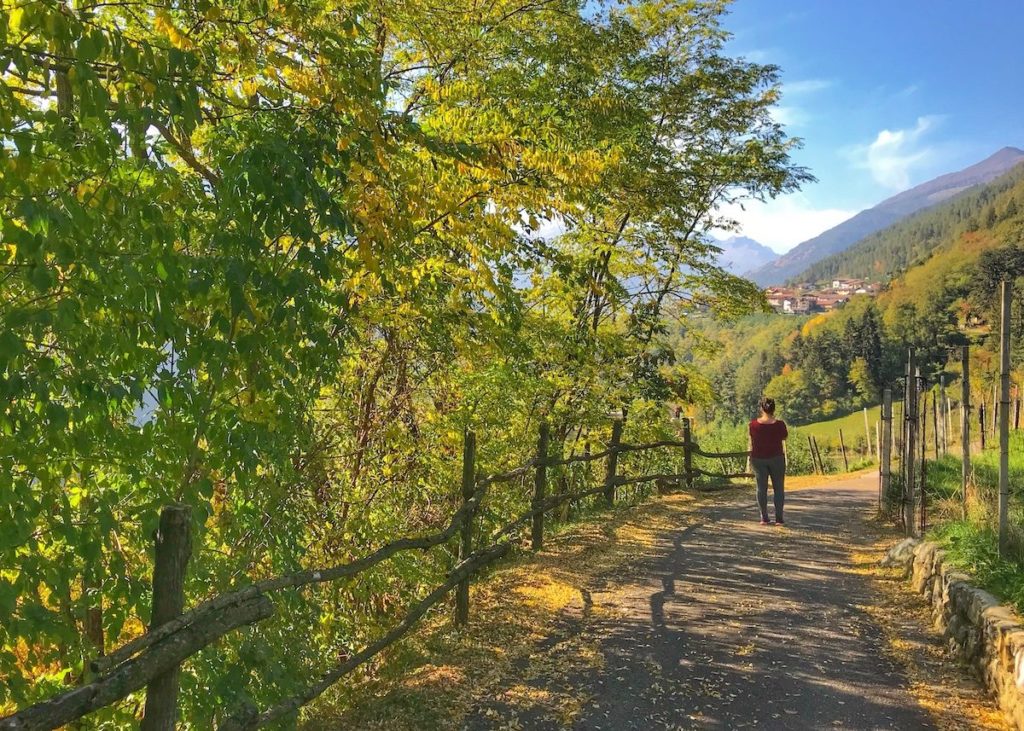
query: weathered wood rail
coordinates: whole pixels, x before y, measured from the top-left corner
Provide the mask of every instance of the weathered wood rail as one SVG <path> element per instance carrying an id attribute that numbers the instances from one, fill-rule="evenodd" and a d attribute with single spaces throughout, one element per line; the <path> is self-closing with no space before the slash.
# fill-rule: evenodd
<path id="1" fill-rule="evenodd" d="M 354 561 L 319 569 L 309 569 L 270 578 L 207 600 L 184 612 L 184 578 L 190 554 L 190 509 L 176 504 L 163 508 L 156 538 L 152 620 L 148 632 L 89 664 L 86 683 L 0 719 L 0 731 L 29 731 L 60 728 L 146 688 L 145 711 L 141 727 L 147 731 L 173 731 L 177 721 L 178 679 L 183 663 L 206 647 L 235 630 L 270 618 L 275 610 L 268 594 L 357 576 L 401 552 L 429 550 L 458 538 L 458 562 L 442 583 L 408 609 L 404 617 L 385 634 L 347 658 L 306 688 L 263 711 L 250 706 L 234 709 L 219 728 L 233 731 L 261 728 L 300 709 L 347 675 L 408 634 L 425 614 L 455 589 L 455 622 L 462 625 L 469 620 L 470 607 L 469 586 L 473 577 L 510 552 L 527 525 L 532 550 L 543 548 L 546 515 L 560 506 L 602 494 L 609 505 L 613 505 L 618 487 L 649 482 L 672 483 L 693 490 L 697 476 L 716 478 L 751 477 L 749 473 L 712 473 L 693 466 L 693 458 L 747 458 L 749 452 L 710 452 L 701 449 L 691 437 L 689 419 L 683 419 L 683 439 L 636 444 L 622 443 L 624 420 L 615 420 L 607 447 L 603 451 L 553 459 L 548 453 L 550 433 L 546 423 L 539 428 L 536 456 L 525 464 L 503 473 L 479 474 L 476 463 L 476 437 L 471 431 L 465 434 L 462 469 L 461 503 L 444 529 L 428 535 L 399 538 Z M 473 548 L 474 522 L 490 486 L 526 477 L 532 472 L 534 488 L 529 511 L 491 532 L 484 547 Z M 626 476 L 619 474 L 619 456 L 661 448 L 676 448 L 683 451 L 682 472 Z M 548 472 L 550 468 L 606 460 L 603 483 L 586 489 L 547 494 Z"/>

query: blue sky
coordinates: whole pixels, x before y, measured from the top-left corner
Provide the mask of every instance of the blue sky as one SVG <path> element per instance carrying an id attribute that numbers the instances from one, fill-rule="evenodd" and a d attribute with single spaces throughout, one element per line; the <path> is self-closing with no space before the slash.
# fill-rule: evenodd
<path id="1" fill-rule="evenodd" d="M 795 161 L 810 168 L 820 182 L 807 185 L 802 192 L 764 205 L 746 204 L 746 211 L 729 210 L 743 225 L 743 233 L 781 252 L 899 191 L 981 160 L 1007 144 L 1024 148 L 1024 0 L 735 0 L 723 25 L 734 35 L 727 48 L 731 54 L 781 67 L 783 96 L 777 114 L 791 135 L 804 139 L 804 148 L 795 154 Z"/>

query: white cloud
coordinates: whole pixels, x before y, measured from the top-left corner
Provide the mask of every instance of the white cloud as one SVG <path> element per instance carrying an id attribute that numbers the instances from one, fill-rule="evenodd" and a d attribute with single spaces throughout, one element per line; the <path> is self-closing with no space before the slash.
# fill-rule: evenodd
<path id="1" fill-rule="evenodd" d="M 936 115 L 919 117 L 913 128 L 892 130 L 883 129 L 870 144 L 853 148 L 849 154 L 855 167 L 868 170 L 876 182 L 892 190 L 903 190 L 910 187 L 913 171 L 930 163 L 935 158 L 936 148 L 922 143 L 923 138 L 942 121 L 943 117 Z"/>
<path id="2" fill-rule="evenodd" d="M 792 82 L 784 82 L 782 86 L 783 93 L 789 95 L 808 94 L 818 92 L 830 88 L 834 85 L 834 81 L 823 79 L 806 79 Z"/>
<path id="3" fill-rule="evenodd" d="M 835 82 L 824 79 L 803 79 L 803 80 L 782 83 L 782 97 L 787 103 L 779 104 L 772 108 L 771 115 L 776 122 L 786 127 L 803 127 L 808 125 L 816 115 L 810 113 L 804 104 L 809 101 L 805 98 L 803 103 L 797 104 L 788 101 L 790 97 L 806 97 L 827 89 L 833 86 Z"/>
<path id="4" fill-rule="evenodd" d="M 778 63 L 780 54 L 779 50 L 772 48 L 753 48 L 733 54 L 737 57 L 745 59 L 749 62 L 759 64 Z"/>
<path id="5" fill-rule="evenodd" d="M 771 108 L 771 115 L 774 121 L 786 127 L 799 127 L 807 124 L 811 116 L 805 109 L 799 106 L 789 105 L 779 105 Z"/>
<path id="6" fill-rule="evenodd" d="M 855 215 L 859 211 L 834 208 L 815 208 L 804 194 L 796 193 L 777 198 L 768 202 L 748 201 L 741 207 L 738 203 L 723 207 L 719 212 L 723 216 L 737 221 L 740 226 L 738 231 L 730 232 L 719 231 L 714 233 L 723 237 L 737 234 L 749 237 L 771 248 L 778 253 L 784 253 L 796 245 L 825 231 Z"/>

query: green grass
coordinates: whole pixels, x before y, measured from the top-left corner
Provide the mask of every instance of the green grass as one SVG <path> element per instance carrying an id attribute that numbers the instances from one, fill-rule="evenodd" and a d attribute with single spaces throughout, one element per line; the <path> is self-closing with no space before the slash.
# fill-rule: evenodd
<path id="1" fill-rule="evenodd" d="M 962 470 L 960 455 L 947 455 L 937 460 L 929 457 L 926 468 L 926 481 L 929 494 L 941 497 L 950 497 L 960 494 Z M 975 447 L 971 458 L 975 489 L 979 497 L 988 500 L 994 500 L 998 484 L 999 462 L 999 448 L 990 448 L 980 452 Z M 1009 482 L 1011 490 L 1018 499 L 1024 500 L 1024 431 L 1012 431 L 1010 435 L 1009 450 Z"/>
<path id="2" fill-rule="evenodd" d="M 1001 599 L 1014 605 L 1018 611 L 1024 612 L 1024 432 L 1012 432 L 1009 446 L 1010 466 L 1009 474 L 1010 496 L 1009 524 L 1010 552 L 1006 558 L 999 557 L 996 517 L 997 512 L 999 449 L 990 449 L 972 454 L 973 480 L 969 490 L 969 514 L 967 520 L 960 518 L 962 466 L 959 456 L 948 456 L 935 460 L 929 459 L 926 466 L 927 495 L 934 501 L 932 514 L 945 517 L 929 533 L 929 537 L 939 543 L 947 552 L 948 559 L 955 565 L 971 575 L 978 584 Z"/>
<path id="3" fill-rule="evenodd" d="M 840 417 L 798 426 L 791 429 L 790 444 L 806 451 L 807 436 L 814 437 L 827 470 L 841 472 L 844 466 L 841 452 L 840 429 L 845 443 L 849 468 L 853 471 L 875 464 L 873 455 L 877 449 L 875 423 L 881 419 L 881 406 L 868 407 L 868 421 L 870 430 L 872 454 L 866 455 L 866 442 L 864 424 L 864 414 L 862 410 Z"/>
<path id="4" fill-rule="evenodd" d="M 857 451 L 862 452 L 865 445 L 864 415 L 862 410 L 844 416 L 799 426 L 801 433 L 813 436 L 821 447 L 840 449 L 840 438 L 839 433 L 841 429 L 848 452 Z M 874 449 L 876 435 L 875 424 L 881 420 L 881 406 L 868 407 L 868 421 L 871 432 L 871 442 Z"/>
<path id="5" fill-rule="evenodd" d="M 1002 600 L 1011 604 L 1019 612 L 1024 613 L 1024 565 L 1019 560 L 1003 559 L 998 554 L 998 532 L 991 525 L 972 521 L 957 520 L 945 523 L 929 532 L 929 537 L 945 548 L 947 560 L 970 575 L 976 583 Z"/>

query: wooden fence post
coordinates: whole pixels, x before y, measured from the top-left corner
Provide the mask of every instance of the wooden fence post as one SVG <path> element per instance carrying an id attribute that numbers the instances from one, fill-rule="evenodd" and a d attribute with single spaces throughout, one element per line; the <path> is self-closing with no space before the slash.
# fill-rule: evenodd
<path id="1" fill-rule="evenodd" d="M 986 404 L 983 398 L 983 400 L 979 407 L 979 419 L 980 441 L 980 448 L 983 452 L 986 448 Z"/>
<path id="2" fill-rule="evenodd" d="M 892 388 L 885 388 L 883 392 L 882 417 L 882 432 L 879 444 L 880 454 L 879 458 L 880 464 L 880 482 L 879 509 L 881 512 L 883 502 L 889 494 L 891 479 L 891 463 L 890 459 L 891 451 L 892 425 Z"/>
<path id="3" fill-rule="evenodd" d="M 184 608 L 184 584 L 187 567 L 191 554 L 191 511 L 188 506 L 179 504 L 164 507 L 161 512 L 156 537 L 152 608 L 149 630 L 153 629 L 179 616 Z M 144 715 L 140 728 L 144 731 L 175 731 L 178 705 L 180 666 L 155 678 L 147 687 Z"/>
<path id="4" fill-rule="evenodd" d="M 908 535 L 913 536 L 915 532 L 915 493 L 914 489 L 915 477 L 914 463 L 916 456 L 916 435 L 918 410 L 917 405 L 917 384 L 914 349 L 910 347 L 908 351 L 907 372 L 907 400 L 904 410 L 904 416 L 906 423 L 906 436 L 904 448 L 904 475 L 905 479 L 904 498 L 904 526 Z"/>
<path id="5" fill-rule="evenodd" d="M 826 474 L 825 466 L 822 458 L 820 449 L 815 437 L 812 436 L 812 442 L 814 450 L 815 455 L 822 475 Z"/>
<path id="6" fill-rule="evenodd" d="M 604 495 L 608 505 L 610 506 L 614 505 L 615 499 L 615 490 L 617 466 L 619 450 L 623 431 L 624 423 L 623 419 L 618 418 L 613 421 L 611 439 L 609 445 L 610 453 L 607 460 L 606 473 L 604 484 Z"/>
<path id="7" fill-rule="evenodd" d="M 948 399 L 946 392 L 945 374 L 940 374 L 939 393 L 939 398 L 937 405 L 939 410 L 941 427 L 941 440 L 942 456 L 948 455 L 948 431 L 949 429 L 947 416 L 948 412 Z"/>
<path id="8" fill-rule="evenodd" d="M 904 415 L 905 409 L 906 389 L 904 388 L 903 398 L 895 402 L 893 406 L 893 424 L 901 426 L 899 430 L 893 430 L 894 449 L 894 453 L 899 464 L 899 469 L 901 475 L 904 469 L 903 460 L 903 453 L 905 437 L 905 420 Z M 898 406 L 899 415 L 895 414 Z"/>
<path id="9" fill-rule="evenodd" d="M 461 492 L 464 505 L 471 500 L 475 492 L 476 466 L 476 440 L 475 433 L 467 429 L 464 434 L 463 467 L 462 473 Z M 457 626 L 463 626 L 468 622 L 469 614 L 469 587 L 470 581 L 468 577 L 458 584 L 456 591 L 455 621 Z M 464 561 L 472 554 L 472 540 L 473 514 L 466 516 L 461 529 L 461 538 L 459 554 L 460 561 Z"/>
<path id="10" fill-rule="evenodd" d="M 849 468 L 846 448 L 842 430 L 840 427 L 839 434 L 843 459 L 844 463 L 844 471 L 849 472 Z"/>
<path id="11" fill-rule="evenodd" d="M 684 417 L 682 421 L 683 428 L 684 454 L 684 475 L 685 485 L 688 490 L 692 490 L 694 486 L 694 476 L 692 464 L 693 454 L 692 434 L 691 421 L 689 417 Z"/>
<path id="12" fill-rule="evenodd" d="M 810 457 L 812 462 L 812 467 L 813 471 L 817 474 L 820 472 L 817 460 L 816 461 L 811 435 L 807 435 L 807 439 Z"/>
<path id="13" fill-rule="evenodd" d="M 867 407 L 864 407 L 863 411 L 865 430 L 865 440 L 866 438 L 865 455 L 865 459 L 871 459 L 873 452 L 871 440 L 870 426 L 869 424 L 868 411 Z"/>
<path id="14" fill-rule="evenodd" d="M 921 386 L 922 400 L 920 418 L 920 440 L 921 444 L 920 455 L 920 476 L 918 490 L 919 498 L 919 535 L 923 535 L 926 529 L 926 513 L 927 509 L 926 486 L 926 467 L 928 406 L 928 393 L 924 388 L 924 381 L 921 379 Z M 931 402 L 934 404 L 934 394 Z"/>
<path id="15" fill-rule="evenodd" d="M 549 424 L 545 421 L 540 424 L 534 480 L 534 490 L 532 507 L 534 511 L 539 510 L 546 496 L 548 449 L 550 430 Z M 539 550 L 543 547 L 544 516 L 543 512 L 536 512 L 533 516 L 531 542 L 533 550 Z"/>
<path id="16" fill-rule="evenodd" d="M 993 385 L 992 403 L 993 405 L 991 417 L 991 433 L 995 438 L 998 428 L 998 417 L 1000 396 L 999 394 L 1000 382 L 998 379 Z"/>
<path id="17" fill-rule="evenodd" d="M 961 353 L 962 372 L 961 395 L 961 435 L 962 457 L 962 518 L 967 519 L 967 499 L 968 485 L 971 473 L 970 436 L 970 401 L 969 364 L 969 346 L 964 346 Z"/>
<path id="18" fill-rule="evenodd" d="M 1010 325 L 1012 286 L 1011 281 L 1003 280 L 1001 284 L 1000 374 L 999 443 L 999 546 L 1000 556 L 1007 557 L 1009 549 L 1008 518 L 1009 484 L 1009 410 L 1010 388 Z"/>

